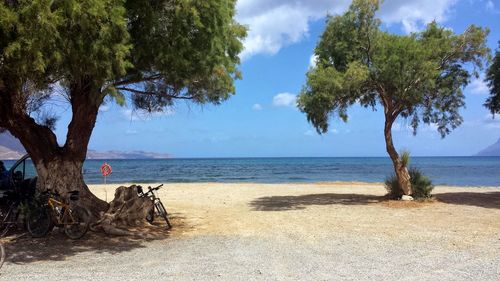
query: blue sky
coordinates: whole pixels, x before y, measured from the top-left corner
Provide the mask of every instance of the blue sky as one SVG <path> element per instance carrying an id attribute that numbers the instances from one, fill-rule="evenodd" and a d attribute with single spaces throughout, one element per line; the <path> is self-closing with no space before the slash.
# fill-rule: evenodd
<path id="1" fill-rule="evenodd" d="M 383 117 L 381 112 L 354 106 L 349 111 L 349 123 L 343 123 L 339 120 L 332 120 L 330 133 L 319 136 L 307 121 L 305 115 L 293 106 L 294 96 L 299 93 L 305 81 L 305 74 L 309 68 L 314 47 L 323 30 L 326 13 L 334 14 L 344 12 L 350 1 L 306 0 L 287 1 L 281 0 L 241 0 L 238 4 L 238 20 L 250 27 L 242 62 L 243 80 L 237 82 L 237 94 L 220 106 L 206 105 L 198 106 L 181 102 L 165 113 L 150 116 L 132 112 L 129 108 L 109 103 L 102 107 L 89 147 L 98 150 L 141 150 L 171 154 L 175 157 L 226 157 L 323 156 L 386 156 L 383 134 Z M 462 111 L 465 123 L 444 139 L 430 126 L 421 126 L 417 136 L 413 136 L 404 120 L 399 120 L 393 129 L 396 148 L 408 149 L 416 156 L 471 155 L 496 141 L 500 136 L 500 118 L 493 120 L 482 105 L 489 92 L 483 82 L 474 80 L 465 91 L 467 108 Z M 500 38 L 500 0 L 430 0 L 410 1 L 386 0 L 379 14 L 388 30 L 395 33 L 406 33 L 421 29 L 425 23 L 434 19 L 457 32 L 461 32 L 470 24 L 490 27 L 491 31 L 488 41 L 490 48 L 495 49 Z M 63 112 L 56 131 L 60 142 L 64 142 L 69 111 Z"/>

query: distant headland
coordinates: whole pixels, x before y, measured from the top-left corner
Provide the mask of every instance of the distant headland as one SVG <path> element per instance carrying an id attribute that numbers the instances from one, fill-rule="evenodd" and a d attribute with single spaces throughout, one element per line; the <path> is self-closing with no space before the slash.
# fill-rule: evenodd
<path id="1" fill-rule="evenodd" d="M 171 158 L 171 154 L 140 151 L 118 151 L 114 150 L 110 151 L 103 151 L 89 150 L 87 154 L 87 159 L 162 159 Z M 0 134 L 0 160 L 16 160 L 22 157 L 26 152 L 24 148 L 19 141 L 7 131 Z"/>
<path id="2" fill-rule="evenodd" d="M 500 156 L 500 137 L 497 142 L 491 145 L 477 153 L 476 156 Z"/>

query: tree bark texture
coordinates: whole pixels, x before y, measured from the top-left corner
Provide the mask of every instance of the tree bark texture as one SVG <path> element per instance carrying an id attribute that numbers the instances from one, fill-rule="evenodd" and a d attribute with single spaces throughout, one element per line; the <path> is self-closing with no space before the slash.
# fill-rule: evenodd
<path id="1" fill-rule="evenodd" d="M 5 87 L 0 87 L 0 127 L 6 128 L 13 135 L 18 138 L 30 156 L 36 168 L 38 176 L 37 187 L 40 190 L 50 189 L 66 196 L 69 191 L 78 190 L 81 198 L 79 204 L 89 209 L 93 214 L 95 219 L 103 212 L 108 209 L 108 204 L 91 193 L 84 181 L 82 171 L 83 164 L 85 160 L 89 140 L 96 121 L 99 106 L 102 101 L 98 94 L 92 92 L 89 88 L 74 85 L 70 87 L 71 95 L 71 103 L 73 111 L 72 119 L 68 127 L 68 133 L 65 145 L 61 147 L 58 143 L 55 135 L 51 129 L 46 126 L 38 124 L 28 113 L 26 107 L 26 95 L 21 92 Z"/>
<path id="2" fill-rule="evenodd" d="M 399 185 L 404 195 L 411 195 L 412 193 L 410 177 L 407 167 L 403 165 L 403 164 L 394 146 L 392 136 L 392 126 L 395 119 L 387 115 L 385 121 L 384 133 L 386 145 L 386 149 L 393 163 L 395 173 L 398 180 Z"/>
<path id="3" fill-rule="evenodd" d="M 152 200 L 146 197 L 138 197 L 137 188 L 136 184 L 129 187 L 121 186 L 116 189 L 114 199 L 110 202 L 110 206 L 106 213 L 103 214 L 101 218 L 93 227 L 94 230 L 99 229 L 108 234 L 113 235 L 130 235 L 134 234 L 126 229 L 129 227 L 143 226 L 146 222 L 145 218 L 154 207 Z"/>

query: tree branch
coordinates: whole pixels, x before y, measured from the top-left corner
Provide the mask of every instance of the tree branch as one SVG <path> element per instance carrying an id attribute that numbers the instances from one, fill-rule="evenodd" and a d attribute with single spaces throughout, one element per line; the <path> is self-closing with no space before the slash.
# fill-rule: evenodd
<path id="1" fill-rule="evenodd" d="M 193 99 L 193 97 L 189 97 L 172 95 L 164 93 L 159 93 L 147 91 L 143 91 L 130 88 L 126 87 L 117 87 L 116 89 L 120 91 L 125 91 L 130 92 L 135 94 L 150 95 L 157 95 L 174 99 L 178 99 L 191 100 Z"/>
<path id="2" fill-rule="evenodd" d="M 420 77 L 416 79 L 411 82 L 410 83 L 403 91 L 403 93 L 405 93 L 409 90 L 415 85 L 419 83 L 421 79 L 420 78 Z"/>
<path id="3" fill-rule="evenodd" d="M 134 79 L 134 78 L 122 80 L 120 81 L 114 82 L 112 85 L 116 87 L 117 86 L 122 86 L 137 83 L 149 81 L 153 81 L 158 79 L 161 78 L 161 74 L 155 74 L 150 76 L 141 78 L 142 79 Z"/>

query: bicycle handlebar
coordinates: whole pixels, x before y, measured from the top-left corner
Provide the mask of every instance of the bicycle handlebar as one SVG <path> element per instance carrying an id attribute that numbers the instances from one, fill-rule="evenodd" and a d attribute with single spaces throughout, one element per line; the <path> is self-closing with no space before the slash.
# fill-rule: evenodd
<path id="1" fill-rule="evenodd" d="M 160 185 L 154 188 L 151 188 L 151 186 L 148 186 L 148 188 L 150 191 L 153 190 L 159 190 L 163 185 L 164 184 L 160 184 Z"/>
<path id="2" fill-rule="evenodd" d="M 41 192 L 42 194 L 51 195 L 60 196 L 60 194 L 56 191 L 52 191 L 51 189 L 47 189 Z"/>

